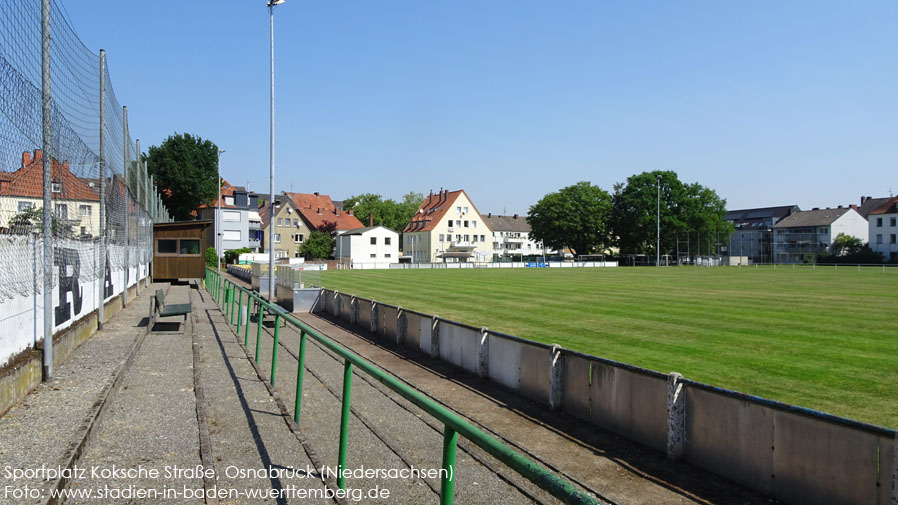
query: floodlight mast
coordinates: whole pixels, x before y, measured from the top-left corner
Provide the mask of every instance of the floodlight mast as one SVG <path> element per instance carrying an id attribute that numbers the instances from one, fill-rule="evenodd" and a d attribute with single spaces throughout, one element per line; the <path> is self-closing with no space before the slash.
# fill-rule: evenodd
<path id="1" fill-rule="evenodd" d="M 283 3 L 286 0 L 269 0 L 266 5 L 269 9 L 270 19 L 270 183 L 269 216 L 269 262 L 268 281 L 269 287 L 268 294 L 269 301 L 274 301 L 274 294 L 275 290 L 274 277 L 275 273 L 274 266 L 274 231 L 275 207 L 274 203 L 275 191 L 274 187 L 275 157 L 275 134 L 274 111 L 274 24 L 273 17 L 274 7 Z"/>
<path id="2" fill-rule="evenodd" d="M 656 226 L 657 224 L 656 233 L 656 266 L 660 267 L 660 188 L 661 176 L 659 173 L 657 176 L 657 205 Z"/>

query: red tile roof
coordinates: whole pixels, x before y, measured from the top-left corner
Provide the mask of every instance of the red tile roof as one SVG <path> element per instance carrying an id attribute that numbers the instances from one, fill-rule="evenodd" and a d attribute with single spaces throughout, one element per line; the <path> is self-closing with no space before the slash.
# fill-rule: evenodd
<path id="1" fill-rule="evenodd" d="M 0 194 L 4 195 L 37 198 L 41 198 L 43 194 L 43 163 L 41 150 L 35 150 L 33 155 L 29 151 L 22 154 L 22 166 L 14 172 L 3 172 L 0 181 L 3 181 Z M 61 183 L 61 193 L 53 193 L 53 199 L 99 201 L 99 196 L 97 192 L 70 171 L 68 162 L 61 163 L 55 159 L 51 159 L 51 178 L 53 183 Z"/>
<path id="2" fill-rule="evenodd" d="M 431 193 L 428 197 L 425 198 L 418 210 L 402 232 L 411 232 L 432 231 L 442 219 L 448 210 L 451 209 L 459 195 L 464 194 L 473 208 L 474 213 L 480 215 L 482 224 L 488 225 L 471 199 L 464 190 L 450 191 L 441 191 L 436 194 Z"/>
<path id="3" fill-rule="evenodd" d="M 224 197 L 227 196 L 233 196 L 235 190 L 233 186 L 224 179 L 222 179 L 221 195 L 221 199 L 219 203 L 221 208 L 236 208 L 236 205 L 231 204 L 227 204 Z M 214 208 L 216 205 L 215 201 L 212 201 L 207 204 L 201 204 L 197 209 L 204 209 L 209 207 Z"/>
<path id="4" fill-rule="evenodd" d="M 308 194 L 284 192 L 291 200 L 311 229 L 315 229 L 326 223 L 336 223 L 336 229 L 342 231 L 358 229 L 365 227 L 352 213 L 337 209 L 330 197 L 318 193 Z"/>
<path id="5" fill-rule="evenodd" d="M 871 212 L 870 211 L 870 215 L 876 215 L 889 214 L 898 212 L 898 196 L 889 199 L 884 203 Z"/>

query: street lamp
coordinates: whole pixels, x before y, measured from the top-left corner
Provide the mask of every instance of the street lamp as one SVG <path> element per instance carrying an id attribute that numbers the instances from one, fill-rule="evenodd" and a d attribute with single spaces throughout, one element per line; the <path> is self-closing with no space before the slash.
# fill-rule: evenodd
<path id="1" fill-rule="evenodd" d="M 657 215 L 656 222 L 657 226 L 656 231 L 656 266 L 660 267 L 660 187 L 661 177 L 660 173 L 657 177 Z"/>
<path id="2" fill-rule="evenodd" d="M 217 268 L 219 277 L 221 273 L 220 268 L 222 257 L 222 235 L 221 212 L 221 201 L 222 197 L 221 193 L 222 179 L 220 173 L 220 155 L 226 151 L 222 149 L 218 149 L 217 156 L 218 188 L 218 199 L 216 207 L 216 214 L 215 218 L 216 224 L 216 236 L 217 262 Z"/>
<path id="3" fill-rule="evenodd" d="M 270 17 L 270 177 L 269 222 L 269 269 L 268 273 L 269 281 L 269 301 L 273 301 L 275 288 L 274 281 L 274 227 L 275 217 L 274 202 L 275 195 L 274 182 L 275 160 L 274 93 L 274 24 L 273 17 L 274 7 L 283 3 L 286 0 L 269 0 L 266 5 L 268 6 Z"/>

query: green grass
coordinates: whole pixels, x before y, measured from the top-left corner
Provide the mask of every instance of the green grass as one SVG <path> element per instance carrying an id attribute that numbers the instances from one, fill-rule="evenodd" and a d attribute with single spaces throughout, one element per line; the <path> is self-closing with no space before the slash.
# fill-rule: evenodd
<path id="1" fill-rule="evenodd" d="M 898 269 L 882 270 L 783 268 L 677 268 L 337 271 L 325 272 L 325 287 L 490 329 L 664 372 L 676 371 L 691 379 L 889 427 L 898 427 Z"/>

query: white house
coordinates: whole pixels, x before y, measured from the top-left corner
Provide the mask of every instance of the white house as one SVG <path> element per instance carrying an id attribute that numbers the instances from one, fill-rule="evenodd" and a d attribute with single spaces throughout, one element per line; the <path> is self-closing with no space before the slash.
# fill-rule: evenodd
<path id="1" fill-rule="evenodd" d="M 777 222 L 774 226 L 773 246 L 776 263 L 801 263 L 821 253 L 829 253 L 836 237 L 841 234 L 857 238 L 867 243 L 869 233 L 868 222 L 857 212 L 856 206 L 840 207 L 836 208 L 818 209 L 795 212 Z"/>
<path id="2" fill-rule="evenodd" d="M 354 269 L 364 269 L 389 268 L 390 263 L 399 263 L 399 234 L 382 226 L 372 226 L 343 232 L 336 237 L 336 256 L 340 263 Z"/>
<path id="3" fill-rule="evenodd" d="M 543 244 L 530 238 L 531 227 L 527 221 L 526 217 L 515 214 L 510 216 L 488 214 L 482 217 L 492 230 L 493 250 L 493 257 L 500 261 L 504 259 L 522 259 L 527 256 L 554 255 L 558 252 L 556 250 L 543 250 Z"/>
<path id="4" fill-rule="evenodd" d="M 898 197 L 893 197 L 874 210 L 867 216 L 868 220 L 869 245 L 873 251 L 882 253 L 884 260 L 889 261 L 894 260 L 898 254 Z"/>

